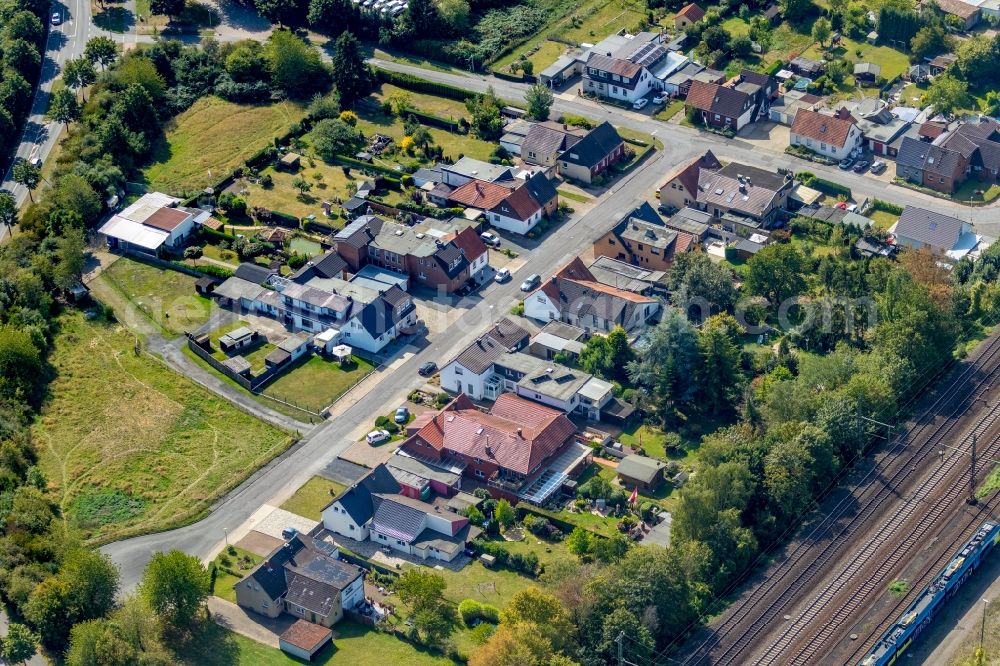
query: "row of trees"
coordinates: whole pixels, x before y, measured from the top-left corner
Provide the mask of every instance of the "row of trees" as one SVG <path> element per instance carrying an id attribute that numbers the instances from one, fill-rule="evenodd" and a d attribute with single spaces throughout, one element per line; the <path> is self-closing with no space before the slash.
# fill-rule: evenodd
<path id="1" fill-rule="evenodd" d="M 49 4 L 48 0 L 0 0 L 0 163 L 4 163 L 7 155 L 19 142 L 22 129 L 30 108 L 34 86 L 41 69 L 43 49 L 47 33 L 45 27 Z"/>

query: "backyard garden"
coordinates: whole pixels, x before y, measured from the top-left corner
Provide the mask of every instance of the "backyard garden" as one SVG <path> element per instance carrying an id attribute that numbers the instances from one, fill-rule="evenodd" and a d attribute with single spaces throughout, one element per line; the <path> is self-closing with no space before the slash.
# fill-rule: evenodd
<path id="1" fill-rule="evenodd" d="M 110 287 L 121 297 L 129 301 L 143 313 L 164 333 L 171 336 L 178 336 L 188 331 L 192 331 L 208 321 L 212 304 L 210 300 L 197 294 L 195 290 L 196 277 L 177 271 L 167 269 L 129 257 L 120 257 L 103 270 L 99 279 Z"/>

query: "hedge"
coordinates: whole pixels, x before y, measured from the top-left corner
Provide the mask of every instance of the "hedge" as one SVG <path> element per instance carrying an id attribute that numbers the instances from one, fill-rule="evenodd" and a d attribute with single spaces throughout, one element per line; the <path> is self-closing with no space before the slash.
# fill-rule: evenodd
<path id="1" fill-rule="evenodd" d="M 198 264 L 193 266 L 194 270 L 205 275 L 222 279 L 226 279 L 232 276 L 235 271 L 211 264 Z M 180 264 L 189 270 L 191 267 L 185 264 Z"/>
<path id="2" fill-rule="evenodd" d="M 271 211 L 272 221 L 279 226 L 291 228 L 300 228 L 300 218 L 279 211 L 273 210 Z"/>
<path id="3" fill-rule="evenodd" d="M 503 80 L 521 83 L 525 81 L 525 77 L 520 74 L 512 74 L 495 69 L 492 71 L 492 75 L 497 78 Z"/>
<path id="4" fill-rule="evenodd" d="M 215 240 L 216 242 L 223 241 L 231 242 L 236 240 L 236 236 L 228 233 L 212 229 L 208 227 L 202 226 L 201 231 L 202 235 L 206 237 L 210 241 Z"/>
<path id="5" fill-rule="evenodd" d="M 399 177 L 400 173 L 393 169 L 370 163 L 355 159 L 355 158 L 342 155 L 336 155 L 333 161 L 339 164 L 366 171 L 385 174 L 394 177 Z"/>
<path id="6" fill-rule="evenodd" d="M 872 207 L 874 210 L 878 210 L 893 214 L 900 215 L 903 211 L 903 207 L 887 201 L 876 198 L 872 203 Z"/>
<path id="7" fill-rule="evenodd" d="M 804 185 L 811 187 L 831 196 L 844 195 L 850 198 L 852 194 L 850 188 L 840 184 L 816 176 L 810 172 L 799 172 L 796 177 Z"/>
<path id="8" fill-rule="evenodd" d="M 418 120 L 422 124 L 442 129 L 454 133 L 459 133 L 461 126 L 460 121 L 450 119 L 417 109 L 410 107 L 403 112 L 403 116 L 412 116 Z"/>
<path id="9" fill-rule="evenodd" d="M 498 624 L 500 620 L 499 614 L 499 610 L 495 607 L 489 604 L 479 602 L 473 599 L 465 599 L 458 605 L 458 612 L 463 622 L 467 626 L 471 626 L 479 620 L 494 624 Z"/>
<path id="10" fill-rule="evenodd" d="M 387 83 L 416 92 L 422 92 L 449 98 L 464 102 L 466 100 L 478 96 L 476 92 L 447 84 L 430 81 L 409 74 L 376 68 L 376 75 L 380 83 Z"/>

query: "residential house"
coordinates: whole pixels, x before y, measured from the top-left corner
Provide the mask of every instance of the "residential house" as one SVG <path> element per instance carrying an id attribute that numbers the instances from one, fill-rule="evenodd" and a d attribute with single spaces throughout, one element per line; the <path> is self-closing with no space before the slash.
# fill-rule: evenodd
<path id="1" fill-rule="evenodd" d="M 724 73 L 706 67 L 699 63 L 690 60 L 665 78 L 662 87 L 663 91 L 672 97 L 682 99 L 686 98 L 692 82 L 696 80 L 711 83 L 722 84 L 725 80 Z"/>
<path id="2" fill-rule="evenodd" d="M 399 494 L 375 494 L 376 507 L 370 523 L 370 540 L 375 543 L 424 560 L 428 559 L 451 562 L 464 552 L 468 544 L 481 533 L 480 529 L 472 525 L 466 516 L 442 509 L 440 504 L 433 504 Z"/>
<path id="3" fill-rule="evenodd" d="M 386 465 L 379 464 L 336 496 L 321 512 L 324 528 L 334 533 L 359 541 L 367 541 L 370 536 L 370 522 L 377 507 L 377 497 L 382 494 L 400 493 L 401 486 Z"/>
<path id="4" fill-rule="evenodd" d="M 969 167 L 970 155 L 939 145 L 929 144 L 916 138 L 906 136 L 903 140 L 896 157 L 896 175 L 900 178 L 942 192 L 953 193 L 964 180 Z"/>
<path id="5" fill-rule="evenodd" d="M 664 222 L 666 227 L 693 236 L 696 242 L 701 243 L 707 241 L 711 231 L 711 223 L 712 217 L 709 213 L 690 207 L 684 207 Z"/>
<path id="6" fill-rule="evenodd" d="M 753 94 L 722 85 L 697 81 L 692 82 L 685 101 L 686 112 L 694 111 L 699 113 L 704 124 L 721 129 L 728 129 L 737 132 L 753 121 L 756 110 Z"/>
<path id="7" fill-rule="evenodd" d="M 639 492 L 650 493 L 654 492 L 663 484 L 666 465 L 663 461 L 632 453 L 621 460 L 616 470 L 617 476 L 622 485 L 629 489 L 638 488 Z"/>
<path id="8" fill-rule="evenodd" d="M 451 498 L 460 492 L 462 475 L 460 469 L 456 470 L 435 466 L 401 452 L 397 452 L 384 463 L 386 467 L 401 487 L 398 494 L 428 502 L 434 496 Z M 417 432 L 434 418 L 435 412 L 422 413 L 420 423 L 416 419 L 407 425 L 406 437 L 408 437 Z"/>
<path id="9" fill-rule="evenodd" d="M 851 113 L 862 133 L 864 142 L 873 154 L 884 156 L 895 156 L 897 152 L 896 143 L 909 129 L 912 121 L 894 115 L 885 101 L 877 97 L 866 97 L 859 100 L 847 102 L 845 106 Z"/>
<path id="10" fill-rule="evenodd" d="M 504 127 L 503 133 L 499 141 L 500 145 L 512 155 L 520 156 L 524 140 L 532 129 L 537 124 L 525 119 L 516 119 L 507 123 Z M 427 179 L 418 184 L 414 173 L 414 185 L 421 188 L 427 181 Z M 438 178 L 433 182 L 441 182 L 442 178 Z"/>
<path id="11" fill-rule="evenodd" d="M 382 218 L 372 215 L 364 215 L 357 218 L 335 233 L 331 239 L 331 249 L 347 263 L 348 270 L 353 273 L 358 272 L 368 259 L 367 247 L 380 232 L 384 222 Z"/>
<path id="12" fill-rule="evenodd" d="M 132 204 L 115 214 L 99 228 L 99 233 L 104 235 L 109 249 L 135 252 L 154 255 L 162 251 L 175 253 L 181 251 L 193 232 L 196 224 L 211 219 L 210 212 L 177 206 L 181 200 L 158 192 L 145 194 Z"/>
<path id="13" fill-rule="evenodd" d="M 676 30 L 681 31 L 703 19 L 705 15 L 705 11 L 701 7 L 694 3 L 689 3 L 674 15 L 674 26 Z"/>
<path id="14" fill-rule="evenodd" d="M 560 155 L 577 143 L 588 133 L 587 129 L 547 121 L 533 124 L 523 140 L 519 154 L 524 162 L 547 167 L 555 167 Z"/>
<path id="15" fill-rule="evenodd" d="M 483 400 L 486 395 L 486 384 L 494 373 L 492 364 L 504 353 L 519 351 L 527 344 L 530 333 L 505 317 L 485 333 L 468 346 L 440 370 L 440 384 L 443 389 L 458 393 L 464 393 L 475 400 Z"/>
<path id="16" fill-rule="evenodd" d="M 544 322 L 558 320 L 583 328 L 588 333 L 608 333 L 616 326 L 620 325 L 628 331 L 635 331 L 644 327 L 648 321 L 659 314 L 662 305 L 656 299 L 605 285 L 597 281 L 595 277 L 579 258 L 575 258 L 524 300 L 525 316 Z"/>
<path id="17" fill-rule="evenodd" d="M 489 250 L 474 227 L 467 226 L 452 234 L 445 236 L 443 240 L 456 246 L 469 263 L 468 273 L 473 279 L 481 280 L 489 264 Z"/>
<path id="18" fill-rule="evenodd" d="M 407 453 L 432 463 L 437 460 L 458 461 L 463 465 L 463 474 L 486 485 L 491 492 L 514 501 L 526 501 L 541 505 L 560 488 L 563 481 L 579 473 L 592 459 L 592 451 L 575 441 L 576 428 L 563 412 L 529 401 L 510 392 L 498 396 L 489 413 L 478 410 L 467 396 L 460 395 L 445 407 L 431 422 L 404 442 L 401 449 Z"/>
<path id="19" fill-rule="evenodd" d="M 689 251 L 695 247 L 694 237 L 686 233 L 667 228 L 663 220 L 647 201 L 628 213 L 608 232 L 595 241 L 593 247 L 595 257 L 609 257 L 647 269 L 663 271 L 668 270 L 673 261 L 675 254 Z"/>
<path id="20" fill-rule="evenodd" d="M 237 605 L 270 618 L 275 618 L 284 613 L 324 627 L 331 627 L 343 617 L 345 610 L 351 610 L 364 603 L 363 570 L 339 559 L 339 552 L 335 545 L 318 541 L 307 535 L 299 533 L 273 551 L 234 586 Z"/>
<path id="21" fill-rule="evenodd" d="M 875 85 L 881 71 L 880 65 L 874 63 L 864 62 L 859 62 L 854 65 L 853 72 L 856 82 L 860 85 Z"/>
<path id="22" fill-rule="evenodd" d="M 526 179 L 516 178 L 494 183 L 481 180 L 471 180 L 458 187 L 448 195 L 448 201 L 454 205 L 460 205 L 484 211 L 486 218 L 493 227 L 520 234 L 527 234 L 543 217 L 554 213 L 558 205 L 558 196 L 554 187 L 544 175 L 537 173 Z"/>
<path id="23" fill-rule="evenodd" d="M 716 171 L 702 169 L 699 174 L 697 207 L 723 221 L 724 229 L 736 223 L 752 228 L 769 226 L 775 222 L 781 210 L 786 207 L 789 194 L 794 184 L 791 175 L 785 176 L 751 166 L 733 162 Z"/>
<path id="24" fill-rule="evenodd" d="M 568 414 L 577 411 L 581 404 L 581 391 L 592 378 L 590 374 L 555 362 L 541 359 L 525 353 L 515 352 L 500 355 L 493 363 L 492 376 L 486 383 L 486 399 L 493 399 L 505 392 L 512 392 L 521 397 L 562 411 Z"/>
<path id="25" fill-rule="evenodd" d="M 583 91 L 589 94 L 632 103 L 653 91 L 662 90 L 666 79 L 689 61 L 687 57 L 672 51 L 662 44 L 661 33 L 641 32 L 632 37 L 624 44 L 614 51 L 597 52 L 592 48 L 583 68 Z"/>
<path id="26" fill-rule="evenodd" d="M 791 89 L 783 92 L 771 105 L 769 112 L 769 119 L 780 124 L 791 126 L 799 110 L 804 109 L 815 111 L 823 107 L 823 98 L 801 90 Z"/>
<path id="27" fill-rule="evenodd" d="M 513 179 L 514 174 L 510 166 L 496 165 L 469 157 L 463 157 L 451 165 L 444 164 L 440 165 L 443 183 L 451 187 L 459 187 L 473 180 L 478 180 L 488 182 Z"/>
<path id="28" fill-rule="evenodd" d="M 679 209 L 695 204 L 698 196 L 698 180 L 701 170 L 717 170 L 721 168 L 721 164 L 711 151 L 706 151 L 706 153 L 679 165 L 667 176 L 665 181 L 659 188 L 659 198 L 662 205 L 668 208 Z"/>
<path id="29" fill-rule="evenodd" d="M 863 136 L 856 120 L 846 108 L 842 108 L 831 115 L 806 109 L 802 109 L 797 112 L 790 131 L 790 144 L 802 146 L 820 155 L 839 161 L 847 157 L 862 144 Z"/>
<path id="30" fill-rule="evenodd" d="M 456 245 L 414 230 L 410 227 L 392 222 L 384 222 L 379 234 L 368 243 L 367 252 L 368 263 L 406 275 L 409 280 L 428 288 L 450 294 L 463 286 L 470 278 L 470 263 L 460 248 Z"/>
<path id="31" fill-rule="evenodd" d="M 897 176 L 942 192 L 953 192 L 970 177 L 986 183 L 1000 183 L 1000 123 L 990 118 L 985 118 L 956 124 L 944 130 L 926 124 L 921 126 L 921 138 L 934 138 L 931 144 L 911 138 L 905 139 L 897 159 Z"/>
<path id="32" fill-rule="evenodd" d="M 624 143 L 617 131 L 609 122 L 604 121 L 567 149 L 558 157 L 557 170 L 563 177 L 588 184 L 618 162 L 624 156 Z"/>
<path id="33" fill-rule="evenodd" d="M 935 0 L 934 4 L 938 9 L 944 13 L 955 17 L 963 30 L 970 30 L 978 24 L 982 18 L 980 7 L 975 4 L 965 2 L 961 0 Z M 929 2 L 924 2 L 925 7 Z"/>
<path id="34" fill-rule="evenodd" d="M 966 256 L 975 257 L 995 240 L 975 233 L 971 224 L 950 216 L 913 206 L 906 206 L 897 221 L 888 231 L 895 239 L 896 245 L 917 249 L 928 249 L 935 254 L 950 260 L 958 260 Z"/>

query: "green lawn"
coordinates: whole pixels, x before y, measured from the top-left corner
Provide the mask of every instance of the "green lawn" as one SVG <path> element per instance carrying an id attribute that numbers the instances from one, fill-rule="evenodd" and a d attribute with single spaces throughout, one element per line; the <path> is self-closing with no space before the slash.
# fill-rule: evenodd
<path id="1" fill-rule="evenodd" d="M 385 82 L 372 96 L 381 103 L 396 95 L 405 94 L 409 99 L 410 103 L 415 109 L 443 117 L 455 120 L 462 118 L 470 118 L 467 108 L 463 102 L 456 100 L 424 93 L 407 90 Z"/>
<path id="2" fill-rule="evenodd" d="M 665 449 L 666 435 L 662 430 L 643 424 L 638 426 L 634 425 L 622 432 L 619 438 L 620 442 L 632 448 L 640 447 L 644 449 L 647 456 L 664 459 L 668 457 Z"/>
<path id="3" fill-rule="evenodd" d="M 314 476 L 299 488 L 294 495 L 284 502 L 280 508 L 314 520 L 321 520 L 321 510 L 329 504 L 331 499 L 345 489 L 344 485 L 320 476 Z"/>
<path id="4" fill-rule="evenodd" d="M 51 397 L 32 432 L 40 454 L 39 464 L 68 523 L 77 524 L 88 543 L 100 543 L 179 526 L 202 516 L 210 504 L 292 443 L 287 434 L 249 415 L 200 386 L 173 372 L 152 356 L 134 354 L 135 335 L 122 325 L 87 320 L 79 313 L 63 316 L 50 360 L 57 376 L 51 385 Z"/>
<path id="5" fill-rule="evenodd" d="M 577 43 L 595 43 L 623 29 L 632 30 L 645 18 L 645 6 L 638 3 L 621 0 L 613 0 L 605 3 L 595 3 L 591 5 L 591 14 L 584 11 L 574 13 L 577 18 L 575 25 L 570 24 L 558 32 L 560 38 Z"/>
<path id="6" fill-rule="evenodd" d="M 178 271 L 165 269 L 127 257 L 121 257 L 101 273 L 101 277 L 119 293 L 133 303 L 167 334 L 179 335 L 197 328 L 209 320 L 211 301 L 197 294 L 194 286 L 197 278 Z"/>
<path id="7" fill-rule="evenodd" d="M 663 122 L 667 122 L 684 109 L 684 100 L 675 100 L 670 102 L 660 111 L 655 114 L 655 119 Z"/>
<path id="8" fill-rule="evenodd" d="M 853 64 L 861 62 L 871 62 L 880 65 L 881 69 L 880 76 L 887 81 L 904 73 L 908 68 L 910 63 L 907 55 L 898 50 L 883 46 L 874 46 L 863 41 L 856 41 L 844 36 L 840 45 L 830 52 L 821 49 L 817 43 L 812 44 L 803 54 L 804 57 L 815 59 L 830 59 L 834 57 L 845 59 Z M 853 76 L 849 76 L 840 89 L 839 97 L 850 97 L 860 93 L 868 96 L 877 95 L 877 88 L 861 88 L 855 85 Z"/>
<path id="9" fill-rule="evenodd" d="M 304 117 L 305 107 L 289 101 L 256 105 L 231 103 L 216 97 L 203 97 L 170 122 L 166 129 L 165 140 L 155 145 L 152 163 L 143 171 L 150 189 L 176 194 L 195 192 L 218 182 L 253 154 L 271 142 L 273 138 L 286 132 L 290 126 Z"/>
<path id="10" fill-rule="evenodd" d="M 372 371 L 374 367 L 370 362 L 355 356 L 353 365 L 342 369 L 337 362 L 314 355 L 280 375 L 276 380 L 266 385 L 262 392 L 279 399 L 297 405 L 314 412 L 319 412 L 328 406 L 348 389 Z"/>
<path id="11" fill-rule="evenodd" d="M 970 179 L 961 185 L 952 196 L 952 199 L 958 202 L 969 203 L 987 203 L 996 199 L 1000 194 L 1000 186 L 993 184 L 992 185 L 978 181 L 974 179 Z"/>
<path id="12" fill-rule="evenodd" d="M 336 198 L 345 201 L 353 195 L 362 179 L 352 172 L 350 176 L 345 175 L 341 166 L 327 164 L 317 159 L 310 164 L 308 159 L 302 159 L 302 169 L 295 173 L 268 167 L 260 175 L 271 175 L 273 185 L 266 188 L 251 182 L 246 182 L 246 200 L 249 206 L 257 206 L 284 213 L 300 218 L 313 214 L 325 223 L 339 228 L 343 224 L 339 219 L 323 217 L 322 201 L 331 201 Z M 310 184 L 311 189 L 303 194 L 293 187 L 292 182 L 300 177 Z"/>
<path id="13" fill-rule="evenodd" d="M 564 189 L 560 189 L 556 191 L 561 197 L 582 203 L 586 203 L 592 200 L 591 198 L 581 194 Z"/>
<path id="14" fill-rule="evenodd" d="M 737 16 L 732 16 L 721 23 L 722 27 L 733 37 L 737 37 L 749 34 L 750 26 L 747 22 Z"/>
<path id="15" fill-rule="evenodd" d="M 875 227 L 881 230 L 888 230 L 898 219 L 898 215 L 882 210 L 873 210 L 867 215 L 875 222 Z"/>
<path id="16" fill-rule="evenodd" d="M 175 655 L 178 662 L 187 666 L 296 666 L 307 663 L 323 666 L 356 666 L 360 664 L 389 664 L 397 666 L 454 666 L 454 661 L 418 648 L 389 634 L 345 620 L 334 626 L 334 641 L 314 656 L 313 662 L 305 662 L 287 655 L 278 649 L 257 642 L 210 622 L 204 623 L 184 646 L 176 650 Z"/>
<path id="17" fill-rule="evenodd" d="M 616 522 L 614 518 L 605 518 L 586 511 L 575 512 L 564 509 L 556 511 L 532 507 L 532 511 L 541 515 L 551 517 L 568 522 L 604 536 L 612 536 L 617 533 Z"/>

